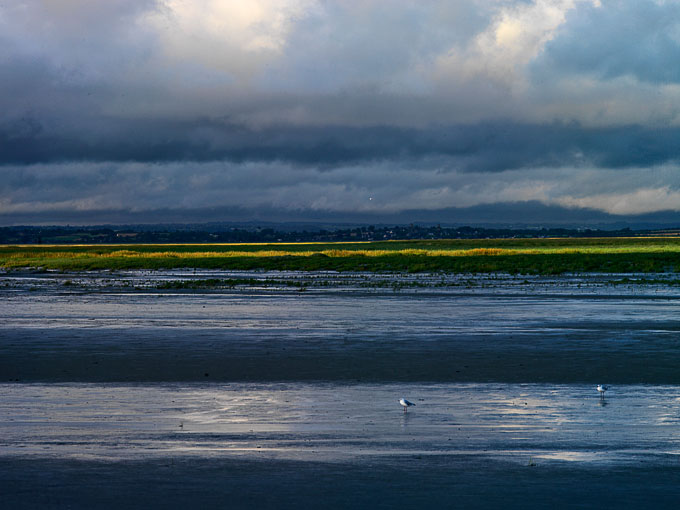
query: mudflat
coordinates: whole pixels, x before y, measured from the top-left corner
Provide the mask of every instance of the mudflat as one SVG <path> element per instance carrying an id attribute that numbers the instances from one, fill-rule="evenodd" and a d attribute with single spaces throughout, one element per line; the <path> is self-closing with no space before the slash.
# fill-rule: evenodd
<path id="1" fill-rule="evenodd" d="M 596 275 L 551 277 L 477 276 L 396 276 L 278 273 L 227 274 L 190 272 L 69 273 L 7 274 L 0 290 L 0 508 L 178 508 L 215 506 L 229 508 L 357 508 L 430 507 L 511 508 L 537 506 L 600 508 L 674 507 L 680 494 L 680 387 L 676 370 L 680 356 L 677 341 L 680 291 L 667 276 Z M 185 282 L 217 279 L 248 281 L 248 286 L 191 288 Z M 397 400 L 403 396 L 417 404 L 404 413 Z M 599 382 L 612 385 L 602 400 L 595 387 Z"/>
<path id="2" fill-rule="evenodd" d="M 613 275 L 549 277 L 394 276 L 318 274 L 302 278 L 296 273 L 260 273 L 132 272 L 114 276 L 106 273 L 10 275 L 0 290 L 0 375 L 4 381 L 158 382 L 181 381 L 392 381 L 487 382 L 618 383 L 680 384 L 679 304 L 680 287 L 648 275 L 635 279 Z M 241 288 L 169 289 L 169 282 L 203 281 L 218 276 L 255 282 Z"/>

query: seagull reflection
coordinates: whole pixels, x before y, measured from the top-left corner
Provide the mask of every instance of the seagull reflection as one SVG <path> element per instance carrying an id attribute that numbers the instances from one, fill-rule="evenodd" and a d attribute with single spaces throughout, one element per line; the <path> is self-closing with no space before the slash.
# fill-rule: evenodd
<path id="1" fill-rule="evenodd" d="M 406 430 L 413 415 L 413 413 L 401 413 L 400 427 L 402 430 Z"/>

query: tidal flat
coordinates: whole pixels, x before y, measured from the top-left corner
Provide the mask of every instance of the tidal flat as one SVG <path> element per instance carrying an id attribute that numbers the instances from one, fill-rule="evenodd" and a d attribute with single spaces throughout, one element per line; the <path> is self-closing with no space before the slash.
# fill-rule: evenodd
<path id="1" fill-rule="evenodd" d="M 680 289 L 673 274 L 593 274 L 542 276 L 499 274 L 424 274 L 384 275 L 367 273 L 176 270 L 172 271 L 6 272 L 0 279 L 0 508 L 133 508 L 164 507 L 295 508 L 316 506 L 320 500 L 329 508 L 458 507 L 483 508 L 541 506 L 599 508 L 674 507 L 680 494 L 680 319 Z M 405 414 L 397 401 L 402 395 L 417 404 Z M 595 389 L 598 382 L 612 385 L 602 401 Z"/>

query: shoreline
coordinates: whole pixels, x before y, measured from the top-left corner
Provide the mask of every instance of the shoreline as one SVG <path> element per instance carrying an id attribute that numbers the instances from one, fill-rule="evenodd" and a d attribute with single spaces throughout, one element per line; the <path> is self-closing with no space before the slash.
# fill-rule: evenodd
<path id="1" fill-rule="evenodd" d="M 121 270 L 101 269 L 84 271 L 38 270 L 0 270 L 0 291 L 25 291 L 78 292 L 153 291 L 199 293 L 261 290 L 270 292 L 353 290 L 359 292 L 379 291 L 404 292 L 434 291 L 444 293 L 477 293 L 485 291 L 501 294 L 511 292 L 524 293 L 539 292 L 544 295 L 549 288 L 556 294 L 564 294 L 566 290 L 578 295 L 623 297 L 628 294 L 640 296 L 640 289 L 647 289 L 649 296 L 661 292 L 670 297 L 680 297 L 680 276 L 675 273 L 625 273 L 603 272 L 567 273 L 556 275 L 530 275 L 507 273 L 447 273 L 435 272 L 413 273 L 378 273 L 367 271 L 350 271 L 244 270 L 207 269 L 203 268 L 179 268 L 175 269 L 131 269 Z"/>

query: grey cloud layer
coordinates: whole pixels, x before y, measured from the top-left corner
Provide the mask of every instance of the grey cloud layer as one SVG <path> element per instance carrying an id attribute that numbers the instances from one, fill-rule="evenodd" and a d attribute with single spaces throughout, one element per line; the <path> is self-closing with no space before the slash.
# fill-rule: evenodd
<path id="1" fill-rule="evenodd" d="M 229 118 L 234 123 L 253 125 L 398 125 L 402 127 L 485 122 L 504 117 L 524 124 L 574 120 L 585 125 L 656 123 L 677 97 L 678 91 L 658 88 L 656 102 L 649 97 L 648 83 L 677 83 L 676 62 L 680 52 L 680 7 L 671 2 L 657 3 L 650 0 L 605 1 L 598 7 L 588 0 L 485 1 L 471 2 L 400 2 L 398 9 L 386 0 L 367 2 L 338 2 L 251 0 L 265 14 L 235 17 L 238 2 L 199 1 L 91 2 L 80 0 L 64 3 L 33 0 L 0 7 L 0 103 L 4 117 L 17 118 L 31 111 L 45 117 L 80 123 L 84 111 L 106 123 L 111 117 L 195 120 L 201 117 Z M 621 101 L 620 109 L 634 97 L 644 103 L 644 110 L 607 111 L 606 105 Z M 572 106 L 574 102 L 600 102 L 597 112 L 580 111 Z M 609 82 L 624 75 L 636 79 L 614 90 Z M 219 16 L 248 18 L 239 25 L 212 19 Z M 602 91 L 609 96 L 603 105 Z"/>
<path id="2" fill-rule="evenodd" d="M 663 211 L 674 211 L 680 197 L 680 178 L 675 166 L 662 167 L 650 172 L 636 168 L 612 170 L 571 168 L 518 170 L 496 173 L 441 171 L 437 160 L 421 162 L 415 169 L 405 161 L 338 167 L 329 172 L 314 167 L 269 163 L 74 163 L 4 167 L 0 187 L 0 224 L 67 222 L 80 224 L 113 223 L 249 220 L 265 221 L 400 222 L 424 221 L 453 222 L 590 223 L 625 218 L 639 222 L 653 214 L 667 222 L 674 216 Z"/>
<path id="3" fill-rule="evenodd" d="M 535 68 L 548 67 L 545 71 L 550 73 L 591 74 L 601 79 L 611 79 L 629 75 L 643 82 L 658 83 L 680 83 L 680 68 L 670 63 L 680 61 L 680 4 L 673 2 L 656 3 L 640 1 L 608 4 L 611 8 L 600 8 L 589 6 L 570 12 L 565 26 L 554 41 L 548 42 L 544 55 L 535 63 Z"/>

